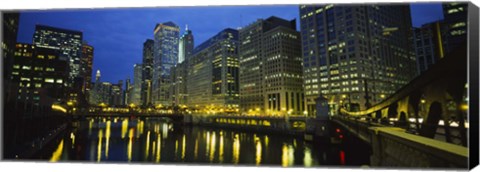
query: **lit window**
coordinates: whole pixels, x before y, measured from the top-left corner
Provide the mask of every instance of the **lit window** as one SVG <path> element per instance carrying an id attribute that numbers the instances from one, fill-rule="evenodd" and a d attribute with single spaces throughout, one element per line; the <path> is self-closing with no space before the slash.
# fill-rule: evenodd
<path id="1" fill-rule="evenodd" d="M 27 78 L 21 77 L 21 79 L 19 80 L 24 81 L 30 81 L 30 78 Z"/>
<path id="2" fill-rule="evenodd" d="M 29 66 L 22 66 L 22 69 L 26 70 L 30 70 L 32 68 Z"/>
<path id="3" fill-rule="evenodd" d="M 19 75 L 19 72 L 12 72 L 12 75 Z"/>
<path id="4" fill-rule="evenodd" d="M 38 55 L 37 58 L 42 59 L 44 59 L 44 55 Z"/>
<path id="5" fill-rule="evenodd" d="M 40 83 L 36 83 L 35 86 L 35 88 L 41 88 L 41 84 Z"/>
<path id="6" fill-rule="evenodd" d="M 62 79 L 58 79 L 57 78 L 56 83 L 61 83 L 59 84 L 63 83 L 63 80 Z"/>
<path id="7" fill-rule="evenodd" d="M 54 79 L 50 78 L 45 78 L 45 82 L 48 83 L 54 83 Z"/>
<path id="8" fill-rule="evenodd" d="M 21 67 L 18 65 L 14 65 L 13 68 L 15 69 L 19 69 Z"/>
<path id="9" fill-rule="evenodd" d="M 41 67 L 35 67 L 34 70 L 37 71 L 42 71 L 44 69 Z"/>
<path id="10" fill-rule="evenodd" d="M 54 71 L 54 68 L 46 68 L 46 71 Z"/>

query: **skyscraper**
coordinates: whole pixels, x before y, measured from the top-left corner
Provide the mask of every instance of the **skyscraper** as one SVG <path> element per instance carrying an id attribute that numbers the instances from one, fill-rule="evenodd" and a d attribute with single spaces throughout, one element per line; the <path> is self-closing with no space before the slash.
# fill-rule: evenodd
<path id="1" fill-rule="evenodd" d="M 304 85 L 308 112 L 314 113 L 314 106 L 316 97 L 323 96 L 329 100 L 329 104 L 336 108 L 343 106 L 352 110 L 365 109 L 383 100 L 402 86 L 408 83 L 416 74 L 416 65 L 413 47 L 411 18 L 409 5 L 392 5 L 334 5 L 300 6 L 303 66 L 304 70 Z"/>
<path id="2" fill-rule="evenodd" d="M 170 97 L 170 88 L 172 82 L 170 76 L 170 71 L 172 67 L 176 65 L 178 60 L 179 34 L 179 27 L 175 23 L 171 22 L 165 22 L 167 23 L 157 24 L 154 30 L 154 51 L 153 66 L 152 91 L 152 103 L 156 105 L 160 104 L 167 105 L 167 106 L 172 104 Z"/>
<path id="3" fill-rule="evenodd" d="M 70 30 L 59 28 L 41 25 L 36 25 L 33 40 L 33 44 L 38 47 L 53 49 L 58 52 L 61 59 L 69 61 L 69 79 L 67 83 L 70 87 L 74 85 L 73 84 L 74 78 L 79 77 L 83 77 L 82 74 L 81 61 L 82 55 L 82 41 L 83 33 L 79 31 Z"/>
<path id="4" fill-rule="evenodd" d="M 3 55 L 2 53 L 3 65 L 3 76 L 4 78 L 8 78 L 11 73 L 11 68 L 13 64 L 13 61 L 15 49 L 15 45 L 17 41 L 17 34 L 18 30 L 19 18 L 20 14 L 18 13 L 7 13 L 5 12 L 1 15 L 3 16 L 2 21 L 2 34 L 3 40 L 1 40 L 2 42 L 2 49 Z M 4 80 L 7 81 L 9 80 Z"/>
<path id="5" fill-rule="evenodd" d="M 194 38 L 191 30 L 188 30 L 188 27 L 186 27 L 185 32 L 180 38 L 179 43 L 179 52 L 178 63 L 182 63 L 185 60 L 192 55 L 192 52 L 194 48 Z"/>
<path id="6" fill-rule="evenodd" d="M 301 50 L 300 43 L 300 36 L 296 29 L 296 19 L 289 21 L 273 16 L 267 19 L 259 19 L 255 22 L 243 28 L 239 32 L 239 55 L 240 71 L 239 75 L 240 87 L 240 107 L 242 111 L 251 114 L 294 115 L 303 114 L 304 108 L 302 80 Z"/>
<path id="7" fill-rule="evenodd" d="M 152 91 L 152 87 L 153 67 L 153 59 L 154 53 L 153 49 L 154 45 L 154 41 L 150 39 L 148 39 L 144 42 L 143 49 L 143 53 L 142 74 L 142 82 L 141 95 L 142 105 L 146 106 L 151 105 L 151 103 L 152 97 L 151 99 Z"/>
<path id="8" fill-rule="evenodd" d="M 25 112 L 30 115 L 38 115 L 39 111 L 45 107 L 50 108 L 53 102 L 65 101 L 65 91 L 64 82 L 67 80 L 68 72 L 67 73 L 68 65 L 66 61 L 60 59 L 55 51 L 51 49 L 38 47 L 30 44 L 17 43 L 13 67 L 12 70 L 12 83 L 18 84 L 17 87 L 19 89 L 14 91 L 18 93 L 16 101 L 24 103 Z"/>
<path id="9" fill-rule="evenodd" d="M 131 91 L 131 102 L 129 102 L 129 104 L 133 103 L 134 104 L 137 106 L 141 104 L 141 94 L 142 76 L 142 64 L 135 64 L 134 67 L 134 77 L 133 82 L 134 80 L 133 88 Z"/>
<path id="10" fill-rule="evenodd" d="M 194 38 L 191 30 L 188 30 L 188 27 L 186 27 L 185 32 L 180 38 L 179 45 L 179 54 L 178 61 L 177 65 L 173 68 L 171 72 L 172 76 L 171 75 L 172 82 L 171 97 L 175 105 L 185 105 L 187 102 L 187 95 L 188 97 L 187 88 L 187 75 L 188 69 L 187 71 L 189 60 L 192 55 L 194 47 Z"/>
<path id="11" fill-rule="evenodd" d="M 442 20 L 422 25 L 422 27 L 414 29 L 414 36 L 415 50 L 417 58 L 418 70 L 419 73 L 424 71 L 441 59 L 457 47 L 463 44 L 466 44 L 467 38 L 467 10 L 468 4 L 466 3 L 448 2 L 450 3 L 443 3 L 442 7 L 443 7 L 444 20 Z"/>
<path id="12" fill-rule="evenodd" d="M 419 28 L 414 28 L 414 39 L 415 51 L 417 59 L 417 70 L 418 74 L 420 74 L 428 69 L 432 65 L 445 56 L 445 49 L 443 41 L 442 41 L 445 37 L 445 33 L 447 29 L 443 21 L 435 21 L 437 22 L 428 23 L 423 25 Z"/>
<path id="13" fill-rule="evenodd" d="M 452 51 L 459 46 L 465 43 L 466 45 L 467 37 L 467 15 L 468 3 L 464 2 L 446 2 L 442 4 L 443 9 L 444 21 L 447 26 L 447 31 L 444 40 L 446 54 Z"/>
<path id="14" fill-rule="evenodd" d="M 193 54 L 188 60 L 188 69 L 187 82 L 186 84 L 188 96 L 187 101 L 189 106 L 203 109 L 205 108 L 213 110 L 217 110 L 224 109 L 224 111 L 232 111 L 237 108 L 239 103 L 238 80 L 238 70 L 239 66 L 238 61 L 238 31 L 233 29 L 225 29 L 201 44 L 194 49 Z"/>
<path id="15" fill-rule="evenodd" d="M 90 90 L 91 88 L 92 70 L 93 62 L 94 48 L 86 43 L 83 43 L 82 46 L 82 50 L 81 67 L 82 75 L 85 80 L 84 81 L 84 91 Z"/>

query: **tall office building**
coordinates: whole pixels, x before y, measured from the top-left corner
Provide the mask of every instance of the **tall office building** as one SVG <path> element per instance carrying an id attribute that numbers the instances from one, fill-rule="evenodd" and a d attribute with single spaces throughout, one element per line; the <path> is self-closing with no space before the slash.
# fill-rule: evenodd
<path id="1" fill-rule="evenodd" d="M 73 85 L 74 78 L 79 77 L 83 77 L 82 74 L 81 62 L 82 54 L 82 41 L 83 33 L 79 31 L 70 30 L 59 28 L 41 25 L 36 25 L 33 40 L 33 44 L 38 47 L 54 49 L 58 52 L 61 59 L 69 61 L 69 79 L 67 83 L 71 88 Z"/>
<path id="2" fill-rule="evenodd" d="M 188 30 L 188 26 L 187 28 L 186 26 L 185 33 L 180 37 L 179 44 L 178 63 L 182 63 L 185 60 L 192 55 L 192 52 L 194 48 L 194 38 L 191 30 Z"/>
<path id="3" fill-rule="evenodd" d="M 175 23 L 171 22 L 165 22 L 167 23 L 157 24 L 154 30 L 154 51 L 153 66 L 152 91 L 152 102 L 155 106 L 161 104 L 165 106 L 170 106 L 172 103 L 170 96 L 170 90 L 172 82 L 170 76 L 170 72 L 171 68 L 175 66 L 178 60 L 179 36 L 179 27 Z"/>
<path id="4" fill-rule="evenodd" d="M 132 100 L 131 99 L 131 95 L 133 88 L 133 84 L 132 86 L 130 78 L 127 78 L 125 81 L 126 85 L 125 83 L 124 97 L 123 100 L 123 105 L 128 105 L 130 104 Z"/>
<path id="5" fill-rule="evenodd" d="M 11 68 L 12 68 L 15 49 L 15 45 L 17 41 L 17 35 L 19 22 L 19 18 L 20 14 L 18 13 L 8 13 L 4 12 L 3 14 L 2 12 L 2 38 L 1 42 L 3 64 L 3 72 L 4 81 L 9 81 L 4 79 L 8 78 L 11 73 Z"/>
<path id="6" fill-rule="evenodd" d="M 150 39 L 148 39 L 144 42 L 143 46 L 142 77 L 141 99 L 141 103 L 143 106 L 147 106 L 151 105 L 151 103 L 152 97 L 151 99 L 152 91 L 152 87 L 153 67 L 153 56 L 154 52 L 153 49 L 154 45 L 154 41 Z"/>
<path id="7" fill-rule="evenodd" d="M 141 94 L 142 76 L 142 64 L 135 64 L 134 67 L 134 77 L 133 82 L 134 80 L 133 88 L 131 91 L 131 100 L 130 104 L 132 103 L 136 105 L 137 106 L 141 104 Z"/>
<path id="8" fill-rule="evenodd" d="M 239 95 L 238 86 L 239 88 L 238 75 L 239 66 L 238 57 L 238 31 L 233 29 L 225 29 L 198 46 L 193 50 L 193 54 L 188 60 L 187 91 L 188 95 L 187 104 L 191 107 L 216 110 L 232 111 L 238 108 Z"/>
<path id="9" fill-rule="evenodd" d="M 303 66 L 304 66 L 304 83 L 308 113 L 315 113 L 315 99 L 321 96 L 327 98 L 334 109 L 342 106 L 352 110 L 363 110 L 383 100 L 411 80 L 416 74 L 416 65 L 412 42 L 413 43 L 411 19 L 409 5 L 336 5 L 300 6 Z"/>
<path id="10" fill-rule="evenodd" d="M 176 66 L 171 70 L 171 77 L 172 81 L 171 96 L 175 105 L 185 105 L 187 102 L 187 95 L 188 97 L 187 88 L 187 76 L 189 59 L 192 55 L 194 47 L 194 38 L 191 30 L 188 30 L 188 27 L 186 27 L 185 32 L 180 38 L 179 45 L 179 53 L 178 62 Z"/>
<path id="11" fill-rule="evenodd" d="M 16 84 L 17 99 L 16 102 L 22 102 L 25 114 L 36 115 L 40 115 L 41 109 L 46 107 L 51 108 L 52 103 L 64 101 L 66 97 L 64 83 L 68 77 L 68 65 L 67 61 L 61 60 L 55 51 L 51 49 L 38 47 L 30 44 L 17 43 L 12 69 L 11 78 L 12 84 Z M 15 107 L 16 109 L 22 107 Z"/>
<path id="12" fill-rule="evenodd" d="M 82 75 L 84 79 L 84 85 L 83 90 L 86 91 L 91 89 L 92 72 L 93 60 L 94 50 L 93 46 L 86 44 L 88 43 L 83 43 L 82 46 L 82 52 L 81 65 L 81 69 Z"/>
<path id="13" fill-rule="evenodd" d="M 444 21 L 447 29 L 444 40 L 446 54 L 452 51 L 459 46 L 466 43 L 467 39 L 467 15 L 468 3 L 464 2 L 446 2 L 442 4 L 443 9 Z"/>
<path id="14" fill-rule="evenodd" d="M 434 64 L 456 48 L 462 44 L 466 44 L 467 38 L 467 11 L 468 3 L 463 3 L 451 2 L 442 4 L 443 10 L 444 20 L 442 20 L 422 25 L 422 27 L 414 29 L 414 34 L 415 50 L 417 58 L 418 72 L 420 73 L 428 69 L 433 64 Z"/>
<path id="15" fill-rule="evenodd" d="M 253 23 L 245 27 L 239 31 L 239 54 L 240 72 L 239 76 L 240 86 L 240 107 L 243 113 L 282 115 L 296 115 L 303 114 L 304 108 L 302 80 L 302 73 L 300 35 L 296 30 L 296 19 L 289 21 L 275 17 L 271 17 L 267 19 L 260 19 Z"/>
<path id="16" fill-rule="evenodd" d="M 417 59 L 417 70 L 418 74 L 420 74 L 428 69 L 432 65 L 445 56 L 445 52 L 443 40 L 445 37 L 445 31 L 447 30 L 446 26 L 443 21 L 435 21 L 437 22 L 428 23 L 423 25 L 419 28 L 414 28 L 414 39 L 415 51 Z"/>
<path id="17" fill-rule="evenodd" d="M 122 106 L 123 104 L 123 90 L 122 88 L 123 84 L 123 80 L 119 80 L 117 84 L 112 84 L 110 96 L 111 98 L 111 105 L 116 106 Z"/>

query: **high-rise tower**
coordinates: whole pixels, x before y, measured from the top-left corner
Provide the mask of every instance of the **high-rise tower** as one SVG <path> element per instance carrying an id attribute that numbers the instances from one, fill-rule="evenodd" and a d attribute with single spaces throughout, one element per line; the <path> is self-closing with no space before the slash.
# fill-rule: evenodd
<path id="1" fill-rule="evenodd" d="M 154 51 L 153 66 L 152 91 L 152 103 L 155 105 L 163 104 L 161 105 L 171 105 L 172 103 L 170 97 L 170 87 L 172 82 L 170 76 L 170 72 L 171 68 L 175 66 L 178 61 L 179 27 L 175 23 L 171 22 L 167 22 L 165 23 L 157 24 L 154 30 Z"/>

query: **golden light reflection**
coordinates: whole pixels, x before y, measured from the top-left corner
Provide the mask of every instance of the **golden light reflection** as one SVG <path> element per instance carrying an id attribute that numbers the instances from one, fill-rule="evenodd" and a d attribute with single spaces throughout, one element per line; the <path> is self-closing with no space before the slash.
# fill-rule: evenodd
<path id="1" fill-rule="evenodd" d="M 174 153 L 175 161 L 177 159 L 178 151 L 178 140 L 175 140 L 175 149 Z"/>
<path id="2" fill-rule="evenodd" d="M 282 167 L 288 167 L 288 161 L 289 163 L 288 156 L 288 146 L 285 144 L 283 144 L 282 149 Z"/>
<path id="3" fill-rule="evenodd" d="M 72 139 L 72 144 L 71 148 L 73 149 L 75 144 L 75 134 L 74 136 L 73 131 L 70 135 L 71 141 Z"/>
<path id="4" fill-rule="evenodd" d="M 163 123 L 162 126 L 162 137 L 163 139 L 167 139 L 168 137 L 168 125 L 165 123 Z"/>
<path id="5" fill-rule="evenodd" d="M 103 135 L 103 131 L 101 128 L 98 133 L 98 137 L 97 152 L 97 162 L 100 162 L 101 158 L 102 143 Z"/>
<path id="6" fill-rule="evenodd" d="M 216 135 L 214 131 L 212 134 L 212 135 L 210 143 L 210 152 L 209 159 L 210 157 L 210 161 L 211 163 L 214 159 L 216 144 Z"/>
<path id="7" fill-rule="evenodd" d="M 257 137 L 256 142 L 256 165 L 259 165 L 261 163 L 262 149 L 261 142 Z"/>
<path id="8" fill-rule="evenodd" d="M 89 126 L 88 135 L 91 135 L 92 130 L 93 126 L 93 122 L 94 122 L 92 118 L 89 122 Z"/>
<path id="9" fill-rule="evenodd" d="M 194 153 L 194 160 L 197 160 L 198 154 L 198 141 L 196 138 L 195 142 Z"/>
<path id="10" fill-rule="evenodd" d="M 184 133 L 182 141 L 182 154 L 181 159 L 184 160 L 185 159 L 186 145 L 186 137 Z"/>
<path id="11" fill-rule="evenodd" d="M 150 141 L 150 131 L 148 131 L 147 133 L 146 140 L 145 144 L 146 143 L 145 155 L 145 159 L 148 159 L 149 155 L 149 151 Z"/>
<path id="12" fill-rule="evenodd" d="M 128 118 L 127 118 L 123 120 L 122 123 L 121 133 L 121 137 L 123 140 L 126 136 L 128 128 L 128 122 L 129 124 Z"/>
<path id="13" fill-rule="evenodd" d="M 304 153 L 304 166 L 307 167 L 311 167 L 312 165 L 313 160 L 311 155 L 311 151 L 310 148 L 306 147 L 305 146 Z"/>
<path id="14" fill-rule="evenodd" d="M 240 142 L 238 134 L 235 134 L 234 140 L 233 143 L 233 162 L 234 164 L 238 164 L 239 160 L 240 152 Z"/>
<path id="15" fill-rule="evenodd" d="M 64 143 L 64 142 L 63 138 L 60 143 L 57 147 L 57 148 L 53 153 L 50 159 L 50 162 L 57 162 L 59 159 L 60 161 L 60 159 L 62 155 Z"/>
<path id="16" fill-rule="evenodd" d="M 156 152 L 157 150 L 156 155 L 156 160 L 155 160 L 157 163 L 161 161 L 160 160 L 161 155 L 160 157 L 161 151 L 161 135 L 159 134 L 157 134 L 157 143 L 156 148 L 157 146 Z"/>
<path id="17" fill-rule="evenodd" d="M 266 146 L 268 149 L 269 139 L 269 138 L 266 134 L 264 137 L 265 148 Z"/>
<path id="18" fill-rule="evenodd" d="M 224 141 L 223 132 L 220 131 L 219 146 L 219 162 L 222 163 L 223 163 L 224 157 Z"/>
<path id="19" fill-rule="evenodd" d="M 140 120 L 137 125 L 137 130 L 138 132 L 136 134 L 136 138 L 139 138 L 142 133 L 143 135 L 144 125 L 144 121 L 142 121 Z"/>
<path id="20" fill-rule="evenodd" d="M 127 151 L 127 157 L 129 162 L 131 161 L 132 157 L 132 148 L 133 140 L 134 130 L 135 129 L 131 128 L 129 130 L 129 141 Z"/>
<path id="21" fill-rule="evenodd" d="M 109 142 L 111 134 L 111 121 L 109 121 L 111 120 L 107 121 L 106 126 L 106 145 L 105 156 L 108 160 L 109 150 Z"/>
<path id="22" fill-rule="evenodd" d="M 210 132 L 207 132 L 206 135 L 206 142 L 205 147 L 206 145 L 205 151 L 206 149 L 205 154 L 206 158 L 207 157 L 209 156 L 210 148 L 210 140 L 211 142 L 210 137 Z"/>

